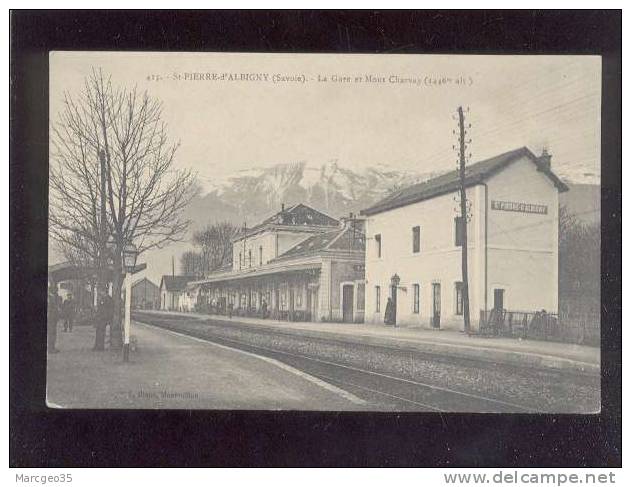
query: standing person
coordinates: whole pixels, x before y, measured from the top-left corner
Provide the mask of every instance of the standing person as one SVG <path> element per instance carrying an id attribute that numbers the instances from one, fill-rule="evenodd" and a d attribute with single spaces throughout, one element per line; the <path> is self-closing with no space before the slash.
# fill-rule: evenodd
<path id="1" fill-rule="evenodd" d="M 232 317 L 233 309 L 233 304 L 231 303 L 229 303 L 227 307 L 228 311 L 228 316 L 231 320 Z"/>
<path id="2" fill-rule="evenodd" d="M 63 303 L 62 310 L 63 317 L 64 323 L 64 332 L 72 332 L 74 318 L 76 312 L 75 303 L 73 299 L 72 295 L 68 295 L 68 296 Z"/>
<path id="3" fill-rule="evenodd" d="M 105 348 L 105 339 L 106 329 L 108 325 L 111 325 L 113 318 L 113 302 L 111 297 L 105 292 L 103 292 L 99 300 L 96 316 L 96 331 L 95 344 L 93 348 L 94 351 L 103 351 Z"/>
<path id="4" fill-rule="evenodd" d="M 263 300 L 261 307 L 262 316 L 263 318 L 267 318 L 267 304 L 266 300 Z"/>
<path id="5" fill-rule="evenodd" d="M 388 297 L 384 315 L 384 323 L 387 325 L 392 325 L 393 323 L 393 302 L 391 297 Z"/>
<path id="6" fill-rule="evenodd" d="M 60 312 L 59 307 L 59 299 L 56 287 L 53 283 L 49 288 L 47 307 L 47 331 L 48 353 L 57 353 L 60 351 L 56 348 L 57 326 Z"/>

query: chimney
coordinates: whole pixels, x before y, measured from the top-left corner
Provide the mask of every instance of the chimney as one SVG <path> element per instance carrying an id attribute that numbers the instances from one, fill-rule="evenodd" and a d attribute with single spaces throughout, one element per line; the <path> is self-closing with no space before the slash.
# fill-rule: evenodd
<path id="1" fill-rule="evenodd" d="M 281 212 L 284 212 L 285 210 L 285 204 L 283 203 L 281 203 Z"/>
<path id="2" fill-rule="evenodd" d="M 544 169 L 549 170 L 551 169 L 551 158 L 552 156 L 548 153 L 547 148 L 544 148 L 542 152 L 541 156 L 538 157 L 538 161 L 539 163 Z"/>
<path id="3" fill-rule="evenodd" d="M 343 228 L 349 228 L 355 223 L 359 223 L 360 225 L 356 226 L 356 228 L 360 228 L 361 225 L 361 220 L 357 217 L 357 215 L 349 211 L 349 215 L 340 217 L 340 226 Z"/>

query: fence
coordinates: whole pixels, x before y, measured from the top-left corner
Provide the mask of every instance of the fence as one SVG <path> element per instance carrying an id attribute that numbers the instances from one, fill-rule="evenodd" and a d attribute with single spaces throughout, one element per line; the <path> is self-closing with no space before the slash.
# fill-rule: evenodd
<path id="1" fill-rule="evenodd" d="M 600 315 L 587 313 L 578 315 L 563 314 L 559 315 L 545 312 L 530 312 L 499 310 L 484 311 L 480 310 L 480 334 L 488 336 L 499 336 L 528 339 L 555 341 L 598 346 L 600 342 Z"/>

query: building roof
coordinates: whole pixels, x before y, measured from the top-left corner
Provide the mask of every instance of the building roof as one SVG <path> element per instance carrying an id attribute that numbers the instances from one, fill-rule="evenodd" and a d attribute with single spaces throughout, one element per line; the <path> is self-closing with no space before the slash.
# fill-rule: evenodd
<path id="1" fill-rule="evenodd" d="M 158 286 L 149 279 L 145 277 L 144 278 L 132 284 L 132 289 L 143 284 L 148 285 L 153 288 L 158 289 Z"/>
<path id="2" fill-rule="evenodd" d="M 460 178 L 458 169 L 417 184 L 411 185 L 396 192 L 372 206 L 361 211 L 362 215 L 371 215 L 428 199 L 457 190 L 460 186 Z M 522 147 L 467 166 L 465 170 L 465 186 L 470 187 L 485 181 L 491 176 L 508 165 L 524 157 L 528 157 L 537 167 L 539 171 L 543 172 L 561 192 L 567 191 L 568 187 L 526 147 Z"/>
<path id="3" fill-rule="evenodd" d="M 280 256 L 272 260 L 267 264 L 261 267 L 255 267 L 237 271 L 230 270 L 223 272 L 217 271 L 200 280 L 191 280 L 187 287 L 191 289 L 210 283 L 260 277 L 283 273 L 320 269 L 322 264 L 321 258 L 322 254 L 329 253 L 338 254 L 344 251 L 351 262 L 363 262 L 363 253 L 365 249 L 365 241 L 362 221 L 356 220 L 352 223 L 347 221 L 344 228 L 326 231 L 309 237 L 291 248 Z"/>
<path id="4" fill-rule="evenodd" d="M 360 252 L 365 250 L 365 241 L 363 229 L 357 225 L 354 229 L 351 225 L 347 225 L 343 228 L 339 228 L 333 231 L 329 231 L 312 236 L 294 246 L 278 257 L 272 260 L 272 262 L 300 257 L 316 255 L 316 254 L 327 251 L 356 251 Z"/>
<path id="5" fill-rule="evenodd" d="M 161 281 L 160 289 L 164 283 L 164 288 L 168 291 L 183 291 L 186 287 L 187 283 L 194 280 L 195 278 L 191 276 L 181 276 L 163 275 Z"/>
<path id="6" fill-rule="evenodd" d="M 101 270 L 96 267 L 77 265 L 70 262 L 62 262 L 48 266 L 48 275 L 50 279 L 56 282 L 67 280 L 80 279 L 84 279 L 96 276 Z M 106 275 L 107 279 L 112 279 L 112 270 L 111 266 L 106 269 Z"/>
<path id="7" fill-rule="evenodd" d="M 322 263 L 314 259 L 306 259 L 305 261 L 301 260 L 297 262 L 279 262 L 271 261 L 269 266 L 250 268 L 244 271 L 219 273 L 210 275 L 203 279 L 192 281 L 188 285 L 188 289 L 193 289 L 208 284 L 217 282 L 232 281 L 276 275 L 286 273 L 302 272 L 310 270 L 317 270 L 321 268 Z"/>
<path id="8" fill-rule="evenodd" d="M 339 227 L 339 221 L 321 212 L 301 203 L 299 203 L 278 212 L 251 228 L 247 228 L 245 234 L 250 235 L 257 232 L 266 227 L 273 226 L 306 227 Z M 235 239 L 236 240 L 243 238 L 244 233 L 243 229 Z"/>

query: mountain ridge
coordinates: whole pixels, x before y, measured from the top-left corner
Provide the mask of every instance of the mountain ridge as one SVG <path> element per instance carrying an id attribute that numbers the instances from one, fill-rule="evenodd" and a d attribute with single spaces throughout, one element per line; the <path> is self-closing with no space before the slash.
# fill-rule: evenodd
<path id="1" fill-rule="evenodd" d="M 279 164 L 268 167 L 254 167 L 217 180 L 202 179 L 206 181 L 197 200 L 192 203 L 188 216 L 194 223 L 194 227 L 201 220 L 203 225 L 217 219 L 242 223 L 244 219 L 249 223 L 253 223 L 279 210 L 282 204 L 290 205 L 304 203 L 337 218 L 352 212 L 358 212 L 397 188 L 434 176 L 436 172 L 419 174 L 413 172 L 382 167 L 368 167 L 359 171 L 353 170 L 343 166 L 338 160 L 332 160 L 320 165 L 309 164 L 305 161 Z"/>

